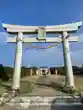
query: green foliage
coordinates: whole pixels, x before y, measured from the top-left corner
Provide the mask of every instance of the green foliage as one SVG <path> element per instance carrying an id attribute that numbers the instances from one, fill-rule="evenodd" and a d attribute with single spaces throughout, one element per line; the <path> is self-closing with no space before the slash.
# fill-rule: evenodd
<path id="1" fill-rule="evenodd" d="M 59 67 L 58 70 L 58 74 L 62 75 L 66 75 L 64 73 L 64 70 L 65 72 L 64 67 Z"/>
<path id="2" fill-rule="evenodd" d="M 27 68 L 23 67 L 21 69 L 21 77 L 26 76 L 27 72 Z"/>
<path id="3" fill-rule="evenodd" d="M 11 67 L 4 67 L 5 73 L 9 76 L 7 77 L 12 78 L 13 73 L 14 69 Z"/>
<path id="4" fill-rule="evenodd" d="M 0 64 L 0 79 L 4 81 L 8 81 L 9 79 L 8 74 L 6 73 L 2 64 Z"/>

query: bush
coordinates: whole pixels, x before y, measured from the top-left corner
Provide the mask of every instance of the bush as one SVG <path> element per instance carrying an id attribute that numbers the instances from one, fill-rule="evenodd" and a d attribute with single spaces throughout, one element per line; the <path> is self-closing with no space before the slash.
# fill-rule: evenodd
<path id="1" fill-rule="evenodd" d="M 7 74 L 4 69 L 3 65 L 1 63 L 0 66 L 0 79 L 2 79 L 4 81 L 8 81 L 9 79 L 8 75 Z"/>

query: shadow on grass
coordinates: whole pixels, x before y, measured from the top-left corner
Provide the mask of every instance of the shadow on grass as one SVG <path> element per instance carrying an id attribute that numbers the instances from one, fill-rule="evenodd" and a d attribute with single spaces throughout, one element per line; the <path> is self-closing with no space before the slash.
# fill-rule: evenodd
<path id="1" fill-rule="evenodd" d="M 21 81 L 20 88 L 20 94 L 28 93 L 32 92 L 34 86 L 33 83 L 32 83 L 28 81 Z"/>
<path id="2" fill-rule="evenodd" d="M 21 94 L 28 93 L 32 92 L 33 88 L 33 84 L 31 82 L 27 81 L 21 81 L 20 85 L 20 89 L 19 93 Z M 2 83 L 1 82 L 0 86 L 4 88 L 6 91 L 7 92 L 11 91 L 12 90 L 12 86 L 10 84 Z"/>
<path id="3" fill-rule="evenodd" d="M 7 90 L 11 90 L 11 85 L 5 84 L 2 83 L 1 86 L 5 88 Z"/>
<path id="4" fill-rule="evenodd" d="M 58 91 L 60 91 L 64 93 L 71 94 L 73 94 L 77 91 L 72 89 L 73 88 L 68 88 L 63 85 L 56 82 L 52 82 L 49 84 L 44 84 L 37 82 L 34 84 L 42 86 L 50 87 L 57 90 Z"/>
<path id="5" fill-rule="evenodd" d="M 33 89 L 35 85 L 37 85 L 41 87 L 50 87 L 58 91 L 60 91 L 67 94 L 71 94 L 71 95 L 75 93 L 76 91 L 77 90 L 73 90 L 70 88 L 65 87 L 64 85 L 56 82 L 52 82 L 52 80 L 48 85 L 45 81 L 44 83 L 44 79 L 43 81 L 37 82 L 21 81 L 20 86 L 20 94 L 28 93 L 32 92 Z M 11 90 L 11 85 L 7 84 L 3 84 L 2 82 L 1 86 L 5 88 L 7 91 Z"/>

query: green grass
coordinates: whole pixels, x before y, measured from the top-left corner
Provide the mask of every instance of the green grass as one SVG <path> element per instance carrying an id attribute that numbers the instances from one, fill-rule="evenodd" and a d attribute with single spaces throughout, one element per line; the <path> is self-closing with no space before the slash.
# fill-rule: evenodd
<path id="1" fill-rule="evenodd" d="M 4 87 L 0 86 L 0 96 L 5 92 L 8 90 Z"/>
<path id="2" fill-rule="evenodd" d="M 31 82 L 27 81 L 26 82 L 22 81 L 21 80 L 20 90 L 20 94 L 28 93 L 32 92 L 34 86 Z"/>
<path id="3" fill-rule="evenodd" d="M 32 92 L 33 88 L 33 84 L 31 82 L 27 81 L 21 81 L 20 86 L 20 94 L 28 93 Z M 9 89 L 10 87 L 11 89 L 11 83 L 13 82 L 2 82 L 0 79 L 0 97 L 5 91 L 6 93 Z"/>
<path id="4" fill-rule="evenodd" d="M 5 92 L 7 92 L 7 87 L 2 85 L 4 84 L 2 83 L 4 83 L 1 79 L 0 81 L 0 96 Z"/>

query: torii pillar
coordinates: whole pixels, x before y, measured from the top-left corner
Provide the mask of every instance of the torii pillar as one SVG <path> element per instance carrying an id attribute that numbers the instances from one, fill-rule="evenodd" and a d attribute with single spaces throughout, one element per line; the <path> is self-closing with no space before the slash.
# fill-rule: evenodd
<path id="1" fill-rule="evenodd" d="M 13 91 L 15 89 L 20 89 L 20 76 L 21 70 L 22 56 L 22 41 L 23 33 L 19 32 L 16 40 L 17 40 L 16 43 L 17 43 L 16 48 L 15 60 L 13 61 L 15 61 L 14 64 L 14 68 L 13 81 L 12 87 Z"/>
<path id="2" fill-rule="evenodd" d="M 69 43 L 67 36 L 68 36 L 67 32 L 63 32 L 62 34 L 62 38 L 63 52 L 64 61 L 65 73 L 65 86 L 67 87 L 71 87 L 73 90 L 75 88 L 74 79 L 73 73 L 71 60 L 70 56 Z"/>
<path id="3" fill-rule="evenodd" d="M 13 90 L 17 90 L 20 89 L 20 76 L 21 68 L 22 52 L 22 42 L 25 43 L 34 42 L 38 43 L 36 42 L 46 42 L 50 43 L 48 42 L 55 43 L 61 43 L 62 41 L 63 45 L 64 61 L 65 70 L 66 78 L 66 86 L 73 87 L 73 88 L 75 87 L 74 84 L 73 74 L 71 61 L 70 56 L 69 45 L 68 41 L 77 42 L 78 40 L 77 36 L 75 37 L 69 36 L 68 37 L 67 32 L 69 33 L 76 32 L 82 24 L 82 22 L 79 22 L 75 23 L 61 25 L 51 26 L 44 26 L 44 28 L 41 28 L 41 26 L 23 26 L 17 25 L 3 24 L 3 26 L 7 31 L 9 33 L 13 34 L 17 33 L 19 35 L 16 37 L 12 38 L 8 38 L 8 42 L 12 43 L 16 43 L 17 44 L 16 47 L 16 52 L 15 63 L 14 70 L 13 81 L 12 88 Z M 40 37 L 41 35 L 43 36 L 47 33 L 58 33 L 62 35 L 62 37 L 61 38 L 57 37 L 58 38 L 54 37 L 56 38 L 49 37 L 45 38 L 44 37 L 42 38 L 38 37 L 40 38 L 23 38 L 23 33 L 29 33 L 33 34 L 37 33 L 38 30 Z"/>

